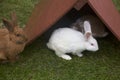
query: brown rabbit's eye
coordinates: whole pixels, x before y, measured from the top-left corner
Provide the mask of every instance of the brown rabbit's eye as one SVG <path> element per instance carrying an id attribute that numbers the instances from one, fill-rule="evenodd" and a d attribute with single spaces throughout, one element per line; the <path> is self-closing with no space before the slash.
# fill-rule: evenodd
<path id="1" fill-rule="evenodd" d="M 20 34 L 16 34 L 17 37 L 22 36 Z"/>

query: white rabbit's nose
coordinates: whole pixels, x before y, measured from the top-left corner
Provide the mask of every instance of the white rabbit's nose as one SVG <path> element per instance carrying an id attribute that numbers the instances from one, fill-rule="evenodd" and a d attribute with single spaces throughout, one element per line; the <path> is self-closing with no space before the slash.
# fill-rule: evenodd
<path id="1" fill-rule="evenodd" d="M 95 51 L 98 51 L 99 50 L 98 46 Z"/>

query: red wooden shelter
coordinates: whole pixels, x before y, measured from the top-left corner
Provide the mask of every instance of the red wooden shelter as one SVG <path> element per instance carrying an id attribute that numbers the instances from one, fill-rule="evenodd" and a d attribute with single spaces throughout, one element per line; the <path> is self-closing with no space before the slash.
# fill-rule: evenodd
<path id="1" fill-rule="evenodd" d="M 54 24 L 64 15 L 70 10 L 73 8 L 74 8 L 79 11 L 84 5 L 85 7 L 85 4 L 88 4 L 95 13 L 102 21 L 107 27 L 118 39 L 119 41 L 120 39 L 120 15 L 118 11 L 116 9 L 112 1 L 113 0 L 41 0 L 40 3 L 37 4 L 33 11 L 25 28 L 25 32 L 27 33 L 29 40 L 28 42 L 30 42 L 37 38 L 39 36 L 47 30 Z"/>

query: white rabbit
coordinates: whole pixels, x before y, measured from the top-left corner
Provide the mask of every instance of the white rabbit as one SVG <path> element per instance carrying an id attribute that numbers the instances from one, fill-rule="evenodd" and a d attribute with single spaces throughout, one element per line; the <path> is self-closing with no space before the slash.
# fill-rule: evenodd
<path id="1" fill-rule="evenodd" d="M 55 51 L 56 55 L 62 58 L 67 60 L 71 60 L 72 58 L 68 55 L 65 53 L 71 53 L 80 57 L 84 56 L 83 55 L 81 52 L 85 50 L 92 51 L 97 51 L 98 49 L 98 44 L 96 40 L 92 37 L 91 27 L 89 22 L 88 21 L 84 21 L 84 26 L 85 32 L 84 34 L 76 30 L 69 28 L 60 28 L 54 31 L 50 39 L 49 38 L 49 42 L 47 44 L 48 48 Z"/>

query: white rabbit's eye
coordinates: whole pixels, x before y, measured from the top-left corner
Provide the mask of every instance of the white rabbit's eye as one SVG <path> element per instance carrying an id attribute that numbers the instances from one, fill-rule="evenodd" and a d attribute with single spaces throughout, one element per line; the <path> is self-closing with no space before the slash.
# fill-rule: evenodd
<path id="1" fill-rule="evenodd" d="M 92 44 L 91 42 L 91 46 L 94 46 L 93 42 Z"/>

